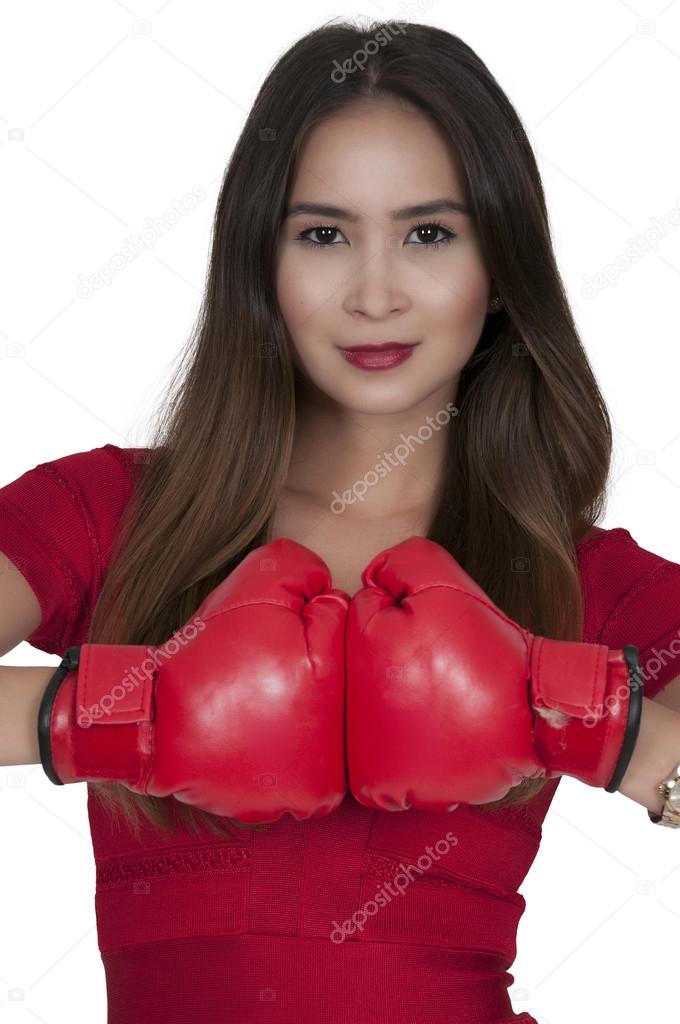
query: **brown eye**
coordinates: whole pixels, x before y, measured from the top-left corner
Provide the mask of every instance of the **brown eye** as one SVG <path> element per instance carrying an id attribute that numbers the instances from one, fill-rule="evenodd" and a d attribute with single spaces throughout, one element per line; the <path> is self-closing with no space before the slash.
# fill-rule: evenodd
<path id="1" fill-rule="evenodd" d="M 410 230 L 409 235 L 415 231 L 428 233 L 435 238 L 422 239 L 415 243 L 411 243 L 423 248 L 436 249 L 441 245 L 450 243 L 457 236 L 454 232 L 435 221 L 419 223 Z M 305 229 L 294 239 L 317 248 L 332 248 L 335 243 L 333 236 L 340 231 L 338 225 L 317 225 Z M 322 240 L 318 242 L 306 236 L 317 231 Z M 435 239 L 439 232 L 445 233 L 443 238 Z"/>
<path id="2" fill-rule="evenodd" d="M 329 233 L 332 234 L 339 231 L 338 226 L 320 225 L 306 229 L 299 234 L 296 238 L 304 243 L 320 248 L 328 248 L 332 246 L 328 244 L 331 240 L 327 237 Z M 324 241 L 318 242 L 306 237 L 310 232 L 317 232 L 321 233 L 321 238 L 325 236 Z"/>
<path id="3" fill-rule="evenodd" d="M 426 222 L 417 224 L 413 231 L 423 231 L 427 230 L 430 234 L 436 236 L 439 231 L 444 232 L 445 237 L 437 240 L 429 239 L 422 241 L 419 244 L 429 248 L 437 248 L 442 244 L 448 244 L 452 239 L 456 237 L 455 233 L 444 227 L 439 222 Z"/>

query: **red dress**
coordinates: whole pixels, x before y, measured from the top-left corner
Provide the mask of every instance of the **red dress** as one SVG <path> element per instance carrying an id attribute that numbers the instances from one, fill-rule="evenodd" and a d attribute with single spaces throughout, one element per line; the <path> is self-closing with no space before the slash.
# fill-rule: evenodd
<path id="1" fill-rule="evenodd" d="M 542 823 L 560 780 L 555 778 L 528 804 L 489 812 L 463 805 L 450 814 L 415 811 L 392 813 L 363 808 L 350 795 L 332 816 L 297 822 L 289 814 L 260 833 L 236 829 L 233 838 L 193 835 L 177 823 L 172 835 L 144 825 L 138 842 L 124 824 L 112 824 L 88 791 L 88 810 L 96 869 L 95 911 L 107 987 L 110 1024 L 213 1024 L 263 1022 L 275 1024 L 532 1024 L 529 1013 L 514 1014 L 509 996 L 517 928 L 526 903 L 518 891 L 539 850 Z M 0 489 L 0 549 L 18 566 L 38 596 L 44 617 L 27 642 L 46 652 L 61 655 L 66 646 L 83 643 L 107 567 L 110 547 L 145 451 L 107 445 L 39 465 Z M 646 696 L 652 697 L 680 671 L 680 566 L 638 546 L 626 529 L 599 530 L 577 547 L 585 605 L 584 640 L 619 647 L 631 642 L 640 649 Z"/>

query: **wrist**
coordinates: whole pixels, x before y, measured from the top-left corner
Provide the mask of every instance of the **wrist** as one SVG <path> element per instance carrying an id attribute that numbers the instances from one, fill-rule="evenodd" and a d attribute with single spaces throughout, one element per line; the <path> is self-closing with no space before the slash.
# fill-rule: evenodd
<path id="1" fill-rule="evenodd" d="M 662 705 L 654 700 L 644 699 L 639 739 L 629 766 L 619 788 L 621 794 L 643 806 L 654 814 L 659 814 L 664 806 L 664 799 L 658 787 L 674 770 L 680 759 L 680 713 Z"/>

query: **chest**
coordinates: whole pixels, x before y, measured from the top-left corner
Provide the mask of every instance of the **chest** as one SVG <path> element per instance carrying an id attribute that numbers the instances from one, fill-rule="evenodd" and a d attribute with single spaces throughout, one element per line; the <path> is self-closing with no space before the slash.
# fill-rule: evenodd
<path id="1" fill-rule="evenodd" d="M 373 557 L 382 551 L 414 535 L 426 536 L 426 518 L 413 515 L 394 516 L 362 520 L 346 518 L 315 506 L 306 499 L 298 496 L 285 496 L 280 500 L 270 523 L 268 542 L 281 537 L 287 537 L 309 548 L 322 558 L 329 568 L 333 585 L 353 596 L 362 587 L 361 574 Z"/>

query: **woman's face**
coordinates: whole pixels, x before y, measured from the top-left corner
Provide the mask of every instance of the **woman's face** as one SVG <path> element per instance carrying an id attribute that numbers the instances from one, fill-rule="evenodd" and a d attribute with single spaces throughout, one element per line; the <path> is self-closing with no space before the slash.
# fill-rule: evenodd
<path id="1" fill-rule="evenodd" d="M 444 209 L 396 214 L 392 212 L 444 199 L 464 204 L 464 190 L 455 159 L 435 126 L 419 112 L 393 102 L 356 106 L 313 128 L 300 154 L 277 246 L 276 288 L 279 303 L 292 345 L 292 358 L 306 378 L 330 399 L 355 412 L 390 413 L 405 411 L 428 399 L 455 400 L 458 376 L 477 345 L 487 312 L 490 281 L 483 265 L 471 217 L 466 212 Z M 384 370 L 369 370 L 348 362 L 339 349 L 390 341 L 418 343 L 407 360 Z M 294 207 L 302 203 L 339 210 L 295 213 Z"/>

